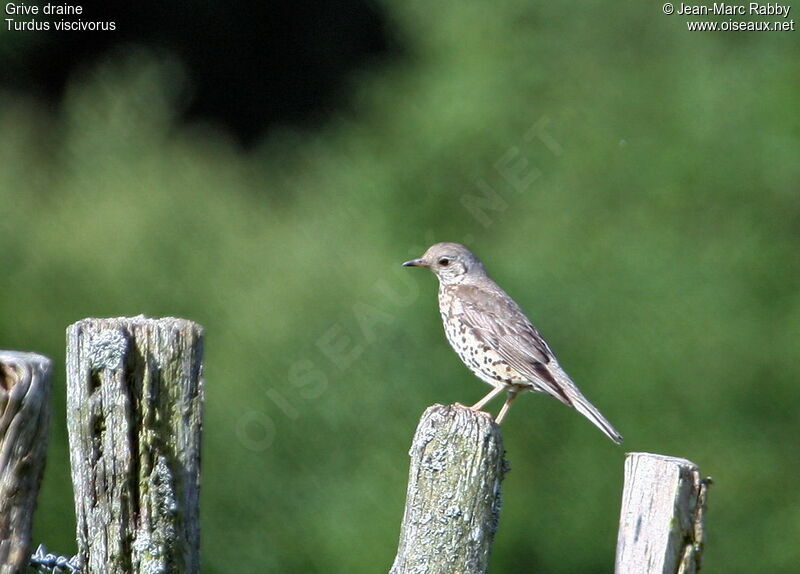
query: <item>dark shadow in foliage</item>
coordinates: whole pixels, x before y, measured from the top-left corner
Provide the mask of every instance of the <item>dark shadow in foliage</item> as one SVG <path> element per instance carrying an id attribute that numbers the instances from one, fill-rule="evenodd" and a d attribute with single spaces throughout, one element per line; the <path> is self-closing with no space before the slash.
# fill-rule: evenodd
<path id="1" fill-rule="evenodd" d="M 83 14 L 64 18 L 73 21 L 114 21 L 116 31 L 37 32 L 34 38 L 19 32 L 5 39 L 6 44 L 0 52 L 0 85 L 36 95 L 57 107 L 71 73 L 78 67 L 89 65 L 120 46 L 135 45 L 175 54 L 186 68 L 192 93 L 183 119 L 206 119 L 226 125 L 244 145 L 254 142 L 264 130 L 274 125 L 310 124 L 324 119 L 341 101 L 343 91 L 353 71 L 399 53 L 383 12 L 369 0 L 266 2 L 235 0 L 223 2 L 95 1 L 82 2 Z M 59 20 L 39 15 L 38 20 Z"/>

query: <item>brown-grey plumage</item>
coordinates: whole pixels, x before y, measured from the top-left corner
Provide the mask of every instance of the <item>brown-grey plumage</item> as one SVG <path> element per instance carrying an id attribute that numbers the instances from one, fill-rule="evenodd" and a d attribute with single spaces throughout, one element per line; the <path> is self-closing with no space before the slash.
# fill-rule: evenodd
<path id="1" fill-rule="evenodd" d="M 511 404 L 519 392 L 528 390 L 550 394 L 565 404 L 578 410 L 615 442 L 620 444 L 622 437 L 607 420 L 582 394 L 574 383 L 558 363 L 553 353 L 538 331 L 515 302 L 488 276 L 480 260 L 463 245 L 455 243 L 439 243 L 430 247 L 421 258 L 405 262 L 405 266 L 427 267 L 433 271 L 439 280 L 439 306 L 448 341 L 465 364 L 481 379 L 495 388 L 471 408 L 480 409 L 501 392 L 506 391 L 508 396 L 496 420 L 501 423 Z"/>

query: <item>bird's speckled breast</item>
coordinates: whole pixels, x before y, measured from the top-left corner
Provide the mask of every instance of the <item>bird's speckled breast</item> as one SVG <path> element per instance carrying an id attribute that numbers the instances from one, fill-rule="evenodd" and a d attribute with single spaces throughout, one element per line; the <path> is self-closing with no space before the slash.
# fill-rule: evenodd
<path id="1" fill-rule="evenodd" d="M 483 341 L 478 338 L 473 330 L 460 318 L 462 314 L 461 302 L 458 297 L 454 297 L 452 291 L 446 285 L 439 289 L 439 308 L 447 340 L 466 366 L 483 381 L 493 386 L 500 384 L 506 385 L 521 384 L 526 386 L 530 384 L 505 362 L 499 354 Z"/>

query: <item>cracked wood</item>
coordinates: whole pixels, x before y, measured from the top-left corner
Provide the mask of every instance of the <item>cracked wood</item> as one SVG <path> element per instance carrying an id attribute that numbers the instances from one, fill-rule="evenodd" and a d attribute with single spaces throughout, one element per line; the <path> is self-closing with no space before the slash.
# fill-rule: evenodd
<path id="1" fill-rule="evenodd" d="M 443 574 L 457 572 L 463 574 L 483 574 L 487 570 L 490 549 L 498 523 L 501 499 L 500 484 L 506 469 L 500 430 L 489 415 L 458 405 L 449 406 L 435 405 L 426 410 L 420 421 L 409 453 L 411 458 L 407 496 L 398 551 L 390 574 Z"/>
<path id="2" fill-rule="evenodd" d="M 67 372 L 68 399 L 67 404 L 69 440 L 77 524 L 78 554 L 85 574 L 199 573 L 199 500 L 203 389 L 202 370 L 203 343 L 201 326 L 189 321 L 175 318 L 149 319 L 141 316 L 132 318 L 85 319 L 68 327 Z"/>

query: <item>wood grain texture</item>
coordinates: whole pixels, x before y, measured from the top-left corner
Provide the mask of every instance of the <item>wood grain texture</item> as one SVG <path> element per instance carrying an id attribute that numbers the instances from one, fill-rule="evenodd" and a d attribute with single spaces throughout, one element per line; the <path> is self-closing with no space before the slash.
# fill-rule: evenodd
<path id="1" fill-rule="evenodd" d="M 411 460 L 406 504 L 398 552 L 389 574 L 482 574 L 486 572 L 491 546 L 498 523 L 501 500 L 500 485 L 506 468 L 500 430 L 489 415 L 471 410 L 460 405 L 447 406 L 435 405 L 426 410 L 419 423 L 410 451 Z"/>
<path id="2" fill-rule="evenodd" d="M 71 325 L 67 331 L 68 426 L 77 523 L 78 555 L 85 574 L 138 574 L 199 573 L 199 501 L 203 390 L 202 369 L 203 344 L 202 327 L 190 321 L 175 318 L 149 319 L 141 316 L 132 318 L 86 319 Z"/>
<path id="3" fill-rule="evenodd" d="M 701 478 L 698 467 L 689 460 L 648 453 L 628 453 L 625 465 L 625 478 L 616 557 L 616 574 L 693 574 L 699 571 L 703 547 L 703 525 L 708 484 L 710 480 Z"/>
<path id="4" fill-rule="evenodd" d="M 50 414 L 51 364 L 49 359 L 38 354 L 9 351 L 0 351 L 0 573 L 9 574 L 27 571 L 31 550 L 31 530 L 36 501 L 45 464 Z"/>

